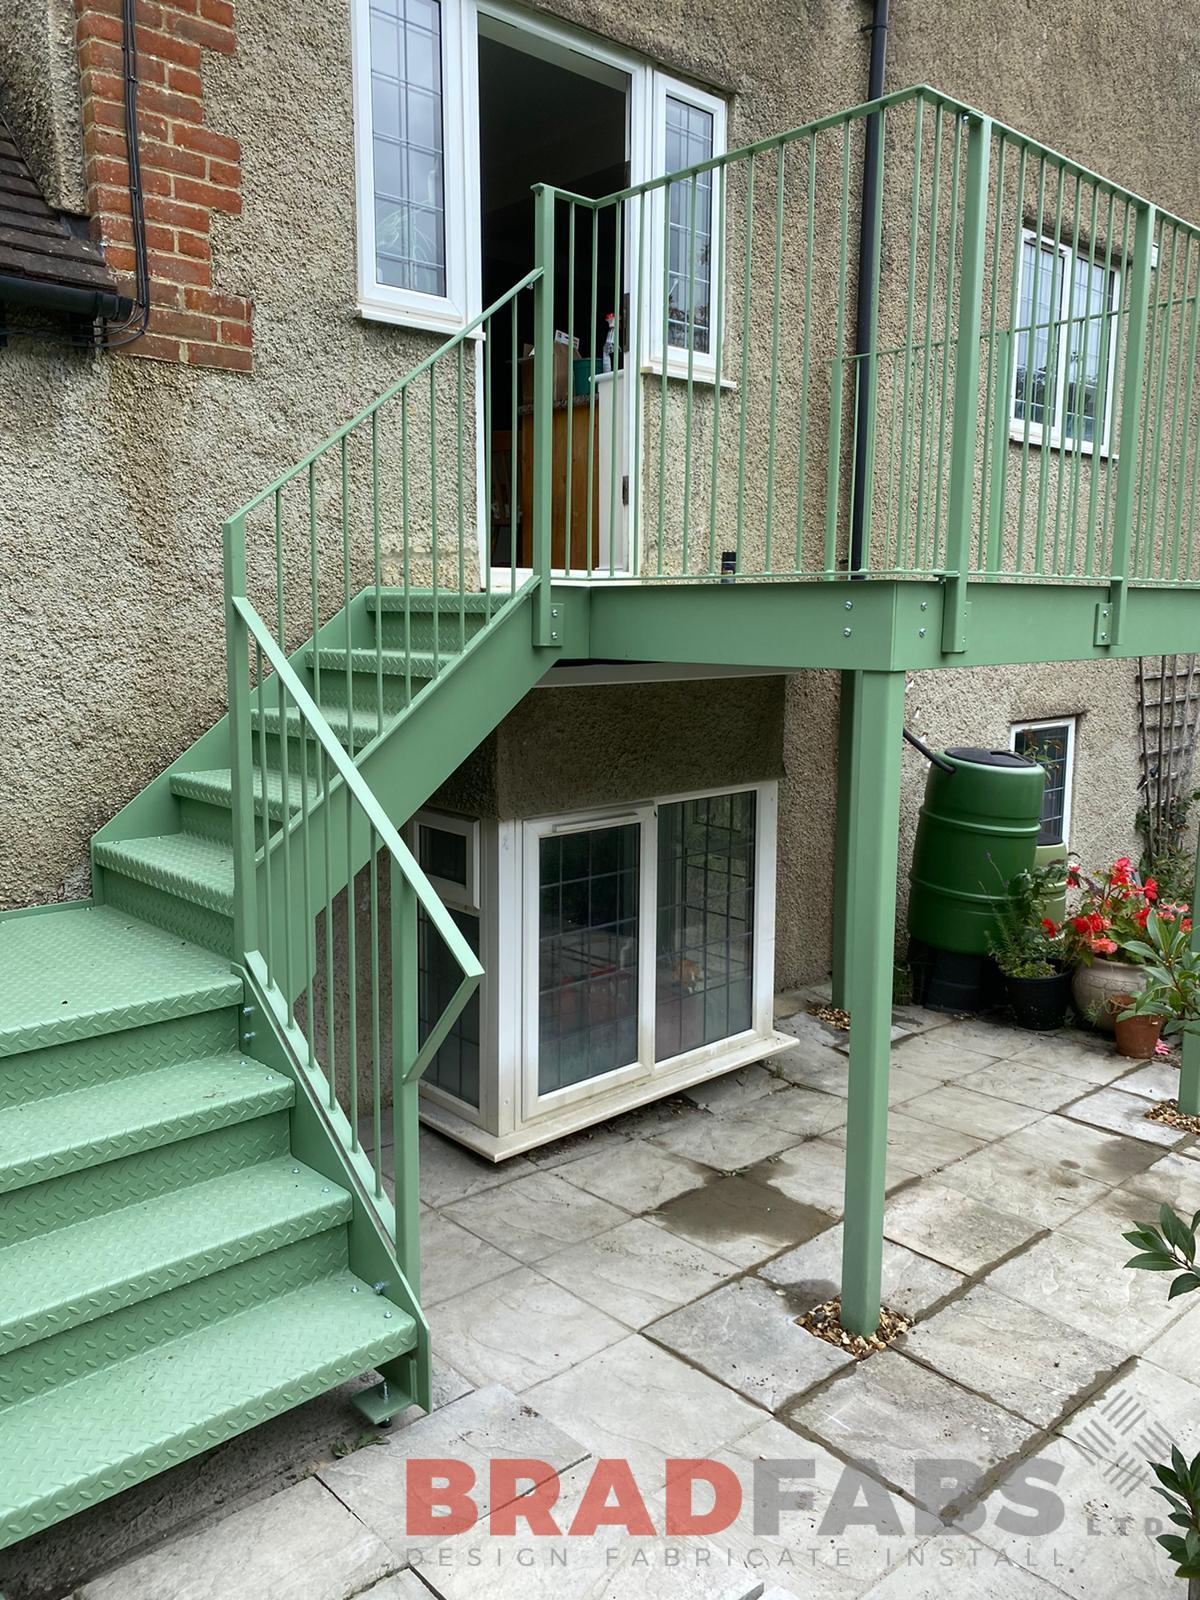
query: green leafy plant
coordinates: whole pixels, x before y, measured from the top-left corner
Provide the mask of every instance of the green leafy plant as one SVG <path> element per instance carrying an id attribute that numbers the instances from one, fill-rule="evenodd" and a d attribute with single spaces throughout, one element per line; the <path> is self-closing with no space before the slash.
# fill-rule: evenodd
<path id="1" fill-rule="evenodd" d="M 1062 892 L 1066 882 L 1067 863 L 1063 860 L 1032 868 L 1017 875 L 1006 882 L 1007 897 L 997 914 L 995 929 L 989 939 L 992 956 L 998 968 L 1006 977 L 1031 979 L 1051 977 L 1061 970 L 1065 961 L 1061 926 L 1045 915 L 1046 903 Z"/>
<path id="2" fill-rule="evenodd" d="M 1119 1015 L 1119 1019 L 1135 1016 L 1164 1016 L 1164 1036 L 1200 1030 L 1200 953 L 1192 948 L 1191 918 L 1178 914 L 1176 907 L 1150 909 L 1140 937 L 1125 937 L 1119 942 L 1122 951 L 1145 968 L 1146 980 L 1144 988 Z"/>
<path id="3" fill-rule="evenodd" d="M 1156 1540 L 1176 1565 L 1176 1576 L 1189 1580 L 1189 1600 L 1200 1596 L 1200 1453 L 1189 1463 L 1176 1445 L 1172 1447 L 1171 1464 L 1149 1463 L 1158 1481 L 1157 1491 L 1171 1507 L 1168 1519 L 1184 1532 L 1158 1535 Z M 1167 1299 L 1171 1300 L 1200 1289 L 1200 1274 L 1196 1272 L 1197 1228 L 1200 1224 L 1200 1210 L 1192 1218 L 1190 1225 L 1167 1204 L 1160 1206 L 1159 1225 L 1138 1224 L 1122 1237 L 1139 1251 L 1125 1264 L 1129 1268 L 1175 1274 Z"/>

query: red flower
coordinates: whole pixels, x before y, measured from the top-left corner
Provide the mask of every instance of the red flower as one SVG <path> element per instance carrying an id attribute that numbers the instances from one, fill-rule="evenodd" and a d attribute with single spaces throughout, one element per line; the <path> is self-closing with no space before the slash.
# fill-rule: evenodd
<path id="1" fill-rule="evenodd" d="M 1106 954 L 1112 954 L 1116 952 L 1118 948 L 1117 942 L 1109 938 L 1096 939 L 1092 943 L 1092 947 L 1097 953 Z"/>
<path id="2" fill-rule="evenodd" d="M 1153 902 L 1157 899 L 1158 887 L 1156 880 L 1152 877 L 1146 879 L 1142 886 L 1142 891 L 1145 897 L 1148 901 Z"/>
<path id="3" fill-rule="evenodd" d="M 1143 929 L 1146 927 L 1151 907 L 1147 906 L 1136 913 L 1134 919 L 1138 926 Z"/>
<path id="4" fill-rule="evenodd" d="M 1091 921 L 1089 917 L 1085 915 L 1079 915 L 1071 918 L 1071 926 L 1077 932 L 1083 934 L 1090 932 L 1091 928 Z"/>
<path id="5" fill-rule="evenodd" d="M 1078 887 L 1080 882 L 1080 873 L 1079 868 L 1075 866 L 1068 867 L 1066 882 L 1069 887 Z"/>
<path id="6" fill-rule="evenodd" d="M 1052 919 L 1044 918 L 1041 925 L 1046 934 L 1052 938 L 1056 937 L 1060 931 L 1059 927 Z"/>
<path id="7" fill-rule="evenodd" d="M 1181 922 L 1180 926 L 1184 931 L 1191 932 L 1193 924 L 1191 917 L 1184 917 Z"/>

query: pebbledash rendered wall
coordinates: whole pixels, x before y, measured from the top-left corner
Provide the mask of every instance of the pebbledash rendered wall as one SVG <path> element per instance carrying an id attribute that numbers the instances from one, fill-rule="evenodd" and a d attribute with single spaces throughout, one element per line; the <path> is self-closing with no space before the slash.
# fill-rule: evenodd
<path id="1" fill-rule="evenodd" d="M 93 355 L 15 334 L 0 355 L 1 662 L 8 702 L 0 743 L 0 907 L 85 894 L 87 837 L 224 708 L 220 518 L 431 348 L 428 336 L 359 318 L 356 305 L 349 6 L 298 0 L 285 13 L 268 0 L 149 0 L 140 8 L 157 307 L 150 341 L 136 354 Z M 691 787 L 728 782 L 728 729 L 758 731 L 752 777 L 782 770 L 779 853 L 779 983 L 792 985 L 827 969 L 837 733 L 837 675 L 810 672 L 787 681 L 535 692 L 442 799 L 465 795 L 482 761 L 510 772 L 508 805 L 545 810 L 662 793 L 667 770 L 687 770 Z M 1048 11 L 1021 0 L 901 0 L 892 6 L 888 85 L 926 81 L 1017 126 L 1186 216 L 1200 217 L 1200 105 L 1188 0 L 1145 10 L 1118 0 L 1069 0 Z M 563 0 L 535 7 L 607 37 L 729 97 L 731 146 L 861 101 L 867 69 L 869 7 L 858 0 L 804 0 L 757 9 L 719 0 L 701 15 L 680 0 Z M 118 270 L 126 264 L 114 59 L 116 0 L 16 0 L 0 18 L 2 99 L 52 201 L 88 207 Z M 908 693 L 910 722 L 937 742 L 1004 742 L 1010 721 L 1072 713 L 1080 717 L 1072 843 L 1090 859 L 1135 844 L 1136 700 L 1132 665 L 922 673 Z M 633 710 L 664 739 L 634 741 L 618 766 L 577 734 Z M 907 755 L 901 860 L 906 858 L 925 766 Z M 532 734 L 566 762 L 538 806 Z"/>

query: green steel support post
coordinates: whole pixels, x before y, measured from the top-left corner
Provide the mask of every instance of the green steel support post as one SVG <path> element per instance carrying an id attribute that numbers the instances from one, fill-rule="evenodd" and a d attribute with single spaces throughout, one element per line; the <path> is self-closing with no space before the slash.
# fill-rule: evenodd
<path id="1" fill-rule="evenodd" d="M 239 513 L 223 525 L 223 546 L 230 765 L 232 773 L 232 826 L 234 875 L 233 928 L 235 958 L 239 961 L 258 946 L 256 860 L 248 628 L 234 602 L 246 598 L 246 562 L 245 517 Z"/>
<path id="2" fill-rule="evenodd" d="M 1200 1033 L 1186 1030 L 1183 1035 L 1182 1054 L 1179 1094 L 1179 1109 L 1188 1116 L 1200 1116 Z M 1193 909 L 1200 903 L 1200 841 L 1198 839 L 1196 869 L 1192 901 Z M 1194 917 L 1191 944 L 1193 950 L 1200 951 L 1200 927 Z"/>
<path id="3" fill-rule="evenodd" d="M 989 175 L 992 122 L 987 118 L 969 119 L 960 285 L 951 440 L 950 479 L 947 509 L 946 589 L 943 614 L 942 651 L 949 654 L 961 653 L 966 649 L 967 575 L 971 558 L 980 393 L 980 343 L 982 328 L 982 302 L 987 238 Z"/>
<path id="4" fill-rule="evenodd" d="M 854 806 L 852 787 L 857 775 L 851 754 L 860 697 L 862 672 L 846 670 L 840 674 L 839 720 L 833 909 L 833 934 L 832 997 L 834 1006 L 845 1007 L 849 951 L 849 856 L 848 841 L 849 819 Z"/>
<path id="5" fill-rule="evenodd" d="M 534 186 L 535 221 L 535 264 L 541 273 L 533 285 L 534 356 L 533 410 L 528 422 L 534 428 L 531 562 L 539 584 L 534 603 L 534 644 L 545 647 L 560 646 L 562 633 L 552 609 L 551 576 L 553 478 L 553 376 L 554 358 L 555 214 L 556 190 L 543 184 Z"/>
<path id="6" fill-rule="evenodd" d="M 418 1055 L 418 931 L 416 894 L 404 874 L 393 871 L 391 889 L 392 1029 L 392 1104 L 397 1258 L 401 1269 L 418 1300 L 420 1292 L 419 1181 L 418 1115 L 420 1079 L 409 1076 Z"/>
<path id="7" fill-rule="evenodd" d="M 855 698 L 854 726 L 850 746 L 849 805 L 846 825 L 847 901 L 843 914 L 849 929 L 845 999 L 851 1016 L 841 1320 L 847 1331 L 872 1334 L 879 1324 L 884 1207 L 901 760 L 903 723 L 904 673 L 863 671 Z"/>
<path id="8" fill-rule="evenodd" d="M 1142 457 L 1140 446 L 1142 389 L 1145 378 L 1146 341 L 1152 287 L 1154 236 L 1157 224 L 1156 208 L 1148 204 L 1137 205 L 1132 264 L 1129 273 L 1128 298 L 1128 322 L 1122 390 L 1116 492 L 1113 525 L 1108 616 L 1097 618 L 1097 642 L 1114 646 L 1120 644 L 1124 626 L 1131 537 Z"/>

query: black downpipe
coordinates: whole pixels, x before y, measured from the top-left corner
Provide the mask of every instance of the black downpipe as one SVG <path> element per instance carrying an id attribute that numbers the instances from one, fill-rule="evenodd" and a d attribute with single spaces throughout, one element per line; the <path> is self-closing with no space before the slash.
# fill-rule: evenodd
<path id="1" fill-rule="evenodd" d="M 868 414 L 870 372 L 868 363 L 861 358 L 872 344 L 876 311 L 874 288 L 881 245 L 875 223 L 882 163 L 882 118 L 877 112 L 867 118 L 865 133 L 856 308 L 856 411 L 854 487 L 851 514 L 849 564 L 851 578 L 863 577 L 865 515 L 869 488 L 866 475 L 869 441 L 863 421 Z M 884 95 L 889 0 L 873 0 L 867 100 L 872 102 Z"/>

